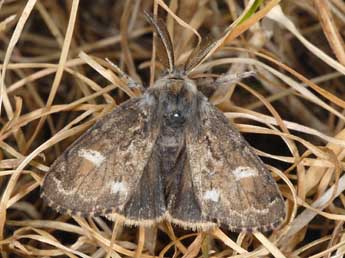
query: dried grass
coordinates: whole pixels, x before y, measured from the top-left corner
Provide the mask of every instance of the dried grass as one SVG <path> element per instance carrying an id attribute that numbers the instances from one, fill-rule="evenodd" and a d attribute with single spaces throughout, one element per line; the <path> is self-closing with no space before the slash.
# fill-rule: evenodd
<path id="1" fill-rule="evenodd" d="M 345 91 L 343 86 L 345 71 L 344 33 L 345 29 L 345 3 L 339 0 L 324 0 L 302 1 L 295 0 L 247 1 L 182 1 L 172 0 L 166 4 L 162 0 L 84 2 L 80 1 L 2 1 L 0 3 L 1 72 L 0 83 L 0 194 L 0 247 L 1 257 L 180 257 L 315 257 L 342 257 L 345 252 L 344 222 L 345 218 L 345 174 Z M 247 233 L 235 234 L 222 229 L 216 229 L 209 232 L 188 232 L 167 223 L 162 223 L 150 229 L 125 227 L 119 223 L 112 223 L 103 218 L 82 218 L 56 214 L 43 203 L 39 196 L 40 184 L 52 161 L 97 119 L 125 100 L 138 94 L 104 58 L 108 57 L 133 78 L 151 86 L 158 73 L 159 63 L 155 61 L 155 45 L 152 41 L 151 30 L 141 14 L 144 9 L 159 13 L 165 18 L 177 52 L 177 63 L 183 63 L 201 37 L 198 32 L 207 32 L 220 39 L 210 49 L 206 60 L 192 72 L 195 76 L 199 73 L 241 72 L 249 69 L 257 72 L 257 77 L 219 90 L 211 99 L 245 134 L 276 177 L 288 207 L 288 217 L 282 227 L 269 233 Z"/>

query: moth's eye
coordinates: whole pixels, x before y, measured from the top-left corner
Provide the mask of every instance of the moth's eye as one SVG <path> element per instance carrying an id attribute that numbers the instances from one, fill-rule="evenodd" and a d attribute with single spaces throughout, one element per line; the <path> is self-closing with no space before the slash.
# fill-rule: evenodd
<path id="1" fill-rule="evenodd" d="M 173 114 L 174 119 L 175 118 L 178 118 L 182 115 L 178 112 L 177 112 Z"/>
<path id="2" fill-rule="evenodd" d="M 181 112 L 175 111 L 165 116 L 167 124 L 168 125 L 172 127 L 178 127 L 183 125 L 185 121 L 185 118 Z"/>

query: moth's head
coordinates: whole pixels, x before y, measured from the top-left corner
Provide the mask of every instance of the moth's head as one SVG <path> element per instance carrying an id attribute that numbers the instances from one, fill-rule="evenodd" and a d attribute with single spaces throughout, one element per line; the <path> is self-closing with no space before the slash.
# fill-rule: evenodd
<path id="1" fill-rule="evenodd" d="M 159 91 L 159 103 L 162 119 L 166 125 L 172 128 L 179 128 L 184 126 L 185 122 L 190 120 L 192 118 L 192 114 L 195 110 L 195 107 L 197 100 L 196 94 L 197 90 L 195 85 L 192 81 L 188 79 L 174 78 L 162 78 L 156 83 L 163 82 Z"/>
<path id="2" fill-rule="evenodd" d="M 166 126 L 174 129 L 183 128 L 184 124 L 188 121 L 193 117 L 193 113 L 196 109 L 196 104 L 198 99 L 197 94 L 197 88 L 193 80 L 189 79 L 187 75 L 182 71 L 177 70 L 166 74 L 160 78 L 155 82 L 154 86 L 150 92 L 154 94 L 159 104 L 159 115 L 165 125 Z"/>
<path id="3" fill-rule="evenodd" d="M 156 88 L 163 89 L 169 93 L 170 94 L 175 95 L 179 95 L 183 96 L 189 100 L 190 101 L 194 96 L 197 92 L 197 88 L 195 82 L 191 79 L 188 76 L 185 72 L 184 69 L 176 69 L 170 72 L 168 71 L 161 76 L 155 83 L 154 87 Z"/>

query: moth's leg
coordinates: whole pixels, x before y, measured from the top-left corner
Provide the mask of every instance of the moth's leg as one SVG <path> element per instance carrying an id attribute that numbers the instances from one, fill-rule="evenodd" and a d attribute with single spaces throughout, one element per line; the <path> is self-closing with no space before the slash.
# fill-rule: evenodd
<path id="1" fill-rule="evenodd" d="M 239 73 L 229 74 L 231 73 L 224 74 L 219 77 L 215 80 L 216 84 L 220 85 L 224 84 L 228 84 L 237 82 L 245 78 L 247 78 L 255 75 L 256 73 L 253 71 L 249 71 L 247 72 Z"/>
<path id="2" fill-rule="evenodd" d="M 141 83 L 136 81 L 123 71 L 115 64 L 107 58 L 104 59 L 114 68 L 114 69 L 121 77 L 122 79 L 126 80 L 130 89 L 138 89 L 141 93 L 145 92 L 145 89 Z"/>
<path id="3" fill-rule="evenodd" d="M 245 78 L 247 78 L 255 75 L 255 71 L 247 71 L 249 72 L 237 73 L 232 73 L 234 74 L 228 73 L 224 74 L 216 78 L 211 78 L 209 77 L 196 79 L 196 84 L 198 88 L 198 90 L 202 92 L 206 97 L 211 97 L 217 90 L 222 88 L 224 87 L 228 87 L 228 85 L 235 83 Z"/>

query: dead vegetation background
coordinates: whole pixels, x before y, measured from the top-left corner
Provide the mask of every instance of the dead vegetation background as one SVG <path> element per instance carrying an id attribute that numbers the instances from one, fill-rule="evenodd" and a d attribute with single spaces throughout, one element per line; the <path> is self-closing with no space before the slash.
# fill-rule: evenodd
<path id="1" fill-rule="evenodd" d="M 1 257 L 255 257 L 342 257 L 345 252 L 344 222 L 345 218 L 345 177 L 344 173 L 345 139 L 345 78 L 345 55 L 343 38 L 345 33 L 345 2 L 340 0 L 280 0 L 260 1 L 232 0 L 214 1 L 210 0 L 170 1 L 135 0 L 121 1 L 34 1 L 1 0 L 0 5 L 1 112 L 0 125 L 0 243 Z M 159 65 L 153 70 L 155 50 L 152 46 L 152 30 L 143 17 L 142 10 L 157 12 L 166 22 L 174 43 L 178 62 L 182 64 L 198 40 L 192 29 L 219 39 L 217 46 L 210 51 L 210 56 L 195 72 L 213 74 L 238 73 L 248 70 L 256 71 L 256 77 L 216 91 L 211 99 L 239 128 L 273 172 L 286 201 L 288 217 L 283 225 L 273 232 L 236 234 L 220 229 L 205 233 L 189 232 L 163 222 L 154 229 L 128 228 L 110 222 L 103 218 L 82 218 L 59 215 L 46 206 L 39 197 L 40 184 L 52 161 L 97 119 L 125 100 L 136 95 L 103 59 L 109 58 L 133 78 L 149 86 L 159 74 Z"/>

